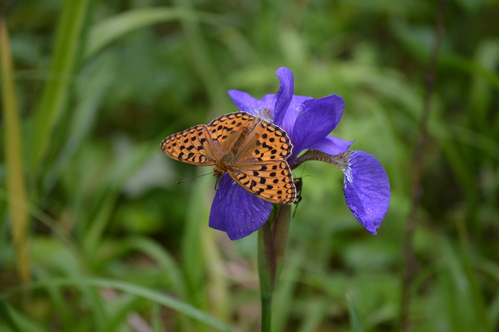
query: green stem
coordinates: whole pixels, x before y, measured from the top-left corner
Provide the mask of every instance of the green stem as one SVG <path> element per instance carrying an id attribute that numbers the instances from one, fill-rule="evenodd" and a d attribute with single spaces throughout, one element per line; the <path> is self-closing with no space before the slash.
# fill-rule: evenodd
<path id="1" fill-rule="evenodd" d="M 261 319 L 262 319 L 261 326 L 261 331 L 263 332 L 267 332 L 271 331 L 271 325 L 272 303 L 272 293 L 269 298 L 265 298 L 262 293 L 261 304 L 261 309 L 262 314 Z"/>
<path id="2" fill-rule="evenodd" d="M 271 239 L 271 221 L 276 213 L 275 208 L 269 219 L 260 229 L 258 235 L 258 239 L 259 243 L 258 248 L 258 256 L 259 274 L 260 282 L 262 322 L 261 323 L 261 331 L 263 332 L 270 331 L 271 327 L 272 300 L 275 277 L 275 268 L 273 251 L 273 247 Z"/>
<path id="3" fill-rule="evenodd" d="M 22 134 L 20 116 L 14 80 L 14 67 L 13 63 L 9 37 L 5 20 L 1 16 L 0 21 L 0 72 L 1 79 L 4 122 L 5 142 L 6 188 L 9 195 L 8 199 L 8 203 L 11 220 L 11 228 L 14 246 L 16 251 L 16 262 L 19 275 L 23 283 L 27 283 L 31 278 L 29 242 L 29 217 L 25 206 L 27 201 L 26 186 L 23 172 L 25 167 L 22 156 Z"/>
<path id="4" fill-rule="evenodd" d="M 261 332 L 271 332 L 271 327 L 272 303 L 273 293 L 281 268 L 284 256 L 289 228 L 291 206 L 285 205 L 274 205 L 273 211 L 266 223 L 259 229 L 258 246 L 258 258 L 260 285 L 262 317 Z"/>

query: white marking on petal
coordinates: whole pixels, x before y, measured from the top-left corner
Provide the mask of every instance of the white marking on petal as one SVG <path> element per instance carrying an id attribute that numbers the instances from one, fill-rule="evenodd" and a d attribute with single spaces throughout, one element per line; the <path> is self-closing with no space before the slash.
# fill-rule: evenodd
<path id="1" fill-rule="evenodd" d="M 344 187 L 345 189 L 347 185 L 347 181 L 351 183 L 353 182 L 352 172 L 350 167 L 348 167 L 351 165 L 347 165 L 349 166 L 347 167 L 343 169 L 344 175 Z"/>

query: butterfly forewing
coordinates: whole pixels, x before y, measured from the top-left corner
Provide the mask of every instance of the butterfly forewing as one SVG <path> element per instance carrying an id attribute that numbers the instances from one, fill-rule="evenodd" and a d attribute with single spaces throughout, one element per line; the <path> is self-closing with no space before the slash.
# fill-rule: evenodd
<path id="1" fill-rule="evenodd" d="M 234 151 L 235 153 L 241 147 L 238 145 L 245 141 L 246 137 L 253 127 L 257 117 L 245 112 L 234 112 L 222 116 L 211 121 L 207 126 L 213 141 L 218 142 L 223 153 L 224 154 Z"/>
<path id="2" fill-rule="evenodd" d="M 287 162 L 283 160 L 277 161 L 265 161 L 256 163 L 239 164 L 228 172 L 236 182 L 252 193 L 272 203 L 279 204 L 292 204 L 296 198 L 296 189 L 292 177 L 292 172 Z"/>
<path id="3" fill-rule="evenodd" d="M 218 158 L 216 151 L 216 143 L 212 141 L 207 128 L 206 125 L 198 125 L 184 131 L 177 133 L 165 138 L 161 143 L 161 147 L 166 155 L 176 160 L 186 163 L 206 166 L 215 165 Z"/>
<path id="4" fill-rule="evenodd" d="M 293 147 L 285 131 L 279 127 L 261 119 L 260 120 L 249 134 L 244 144 L 241 148 L 237 155 L 241 163 L 253 162 L 257 163 L 265 161 L 280 160 L 284 160 L 291 155 Z"/>

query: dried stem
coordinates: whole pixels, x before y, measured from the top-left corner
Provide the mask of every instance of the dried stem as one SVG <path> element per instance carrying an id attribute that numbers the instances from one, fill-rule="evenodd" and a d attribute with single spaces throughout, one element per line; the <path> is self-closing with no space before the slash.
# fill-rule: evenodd
<path id="1" fill-rule="evenodd" d="M 409 307 L 411 300 L 411 286 L 414 275 L 416 271 L 416 262 L 413 251 L 413 241 L 414 231 L 417 220 L 417 213 L 420 205 L 422 190 L 422 173 L 424 152 L 428 137 L 428 122 L 431 109 L 431 103 L 434 87 L 437 70 L 438 58 L 442 38 L 444 31 L 444 23 L 447 7 L 447 0 L 440 0 L 439 6 L 439 10 L 436 22 L 436 32 L 431 57 L 427 74 L 425 78 L 425 82 L 426 86 L 422 118 L 421 117 L 419 140 L 413 158 L 413 183 L 411 199 L 411 210 L 406 223 L 404 238 L 404 249 L 405 267 L 402 288 L 402 294 L 400 312 L 400 331 L 408 331 L 410 327 L 409 312 Z"/>

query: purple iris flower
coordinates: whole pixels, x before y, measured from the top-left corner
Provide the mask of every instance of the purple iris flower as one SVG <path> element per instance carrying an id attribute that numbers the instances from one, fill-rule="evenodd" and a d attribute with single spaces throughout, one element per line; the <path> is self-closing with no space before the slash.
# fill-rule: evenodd
<path id="1" fill-rule="evenodd" d="M 344 191 L 346 203 L 359 222 L 372 234 L 376 234 L 376 230 L 380 225 L 388 209 L 390 198 L 390 186 L 386 172 L 375 157 L 365 152 L 348 150 L 353 143 L 328 135 L 338 124 L 343 113 L 344 101 L 340 96 L 332 95 L 318 99 L 294 95 L 294 83 L 292 71 L 283 67 L 276 72 L 280 82 L 280 88 L 277 94 L 267 95 L 259 100 L 244 92 L 232 90 L 228 93 L 240 111 L 260 116 L 280 127 L 286 131 L 294 147 L 291 156 L 286 160 L 292 169 L 306 160 L 319 160 L 328 162 L 340 168 L 344 174 Z M 249 192 L 234 182 L 226 172 L 222 177 L 211 208 L 209 226 L 227 233 L 231 240 L 242 238 L 258 230 L 269 217 L 273 207 L 272 203 L 268 202 Z M 305 149 L 309 151 L 300 156 Z M 261 110 L 269 110 L 268 114 Z"/>

